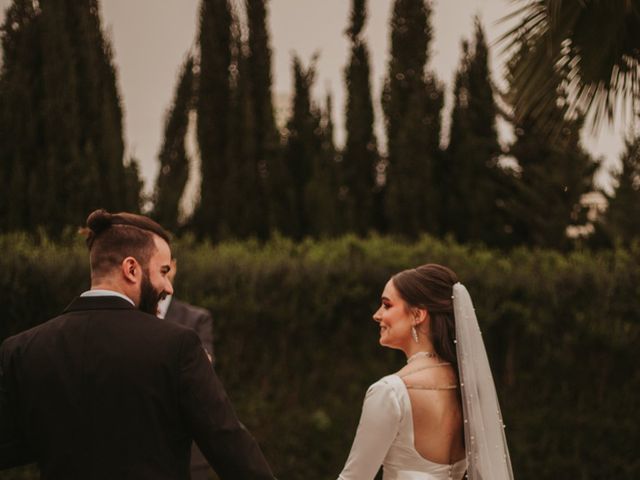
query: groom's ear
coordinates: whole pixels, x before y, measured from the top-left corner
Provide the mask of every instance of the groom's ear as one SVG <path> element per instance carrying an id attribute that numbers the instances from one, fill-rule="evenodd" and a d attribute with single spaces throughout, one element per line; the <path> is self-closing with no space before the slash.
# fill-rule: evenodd
<path id="1" fill-rule="evenodd" d="M 142 275 L 142 270 L 140 265 L 134 257 L 129 256 L 125 258 L 122 262 L 121 267 L 122 274 L 124 278 L 127 283 L 134 284 L 139 283 Z"/>

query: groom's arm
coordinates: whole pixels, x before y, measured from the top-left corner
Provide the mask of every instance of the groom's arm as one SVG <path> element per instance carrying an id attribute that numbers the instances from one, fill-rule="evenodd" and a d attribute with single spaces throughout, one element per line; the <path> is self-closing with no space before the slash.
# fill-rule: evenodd
<path id="1" fill-rule="evenodd" d="M 19 430 L 18 421 L 19 416 L 17 411 L 15 399 L 12 399 L 12 392 L 10 391 L 9 366 L 9 355 L 7 351 L 7 345 L 5 341 L 0 347 L 0 469 L 5 469 L 24 465 L 34 461 L 24 440 Z"/>
<path id="2" fill-rule="evenodd" d="M 180 384 L 180 398 L 182 409 L 196 443 L 213 468 L 223 480 L 245 479 L 250 480 L 273 480 L 273 475 L 256 441 L 239 421 L 232 407 L 224 388 L 212 367 L 197 335 L 192 331 L 186 331 L 184 335 L 181 357 Z"/>

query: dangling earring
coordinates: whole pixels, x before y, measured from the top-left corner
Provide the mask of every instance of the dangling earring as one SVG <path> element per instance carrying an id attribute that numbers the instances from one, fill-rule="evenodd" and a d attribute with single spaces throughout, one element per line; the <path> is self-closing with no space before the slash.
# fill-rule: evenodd
<path id="1" fill-rule="evenodd" d="M 417 331 L 415 327 L 415 325 L 413 325 L 411 329 L 412 336 L 413 338 L 416 343 L 419 343 L 419 340 Z"/>

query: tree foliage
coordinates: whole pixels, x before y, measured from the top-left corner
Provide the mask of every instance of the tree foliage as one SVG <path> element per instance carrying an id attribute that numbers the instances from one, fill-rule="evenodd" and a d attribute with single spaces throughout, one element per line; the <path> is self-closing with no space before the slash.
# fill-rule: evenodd
<path id="1" fill-rule="evenodd" d="M 586 208 L 580 203 L 582 195 L 594 190 L 593 177 L 599 163 L 590 156 L 581 145 L 580 134 L 584 121 L 582 116 L 570 116 L 567 111 L 566 94 L 562 86 L 562 76 L 554 72 L 550 65 L 545 72 L 556 81 L 556 98 L 553 116 L 546 117 L 557 134 L 549 137 L 547 127 L 541 127 L 534 117 L 516 113 L 515 133 L 516 139 L 509 152 L 518 162 L 519 172 L 512 180 L 506 207 L 509 213 L 512 236 L 511 243 L 563 249 L 569 246 L 566 230 L 571 224 L 585 224 Z M 511 84 L 513 98 L 517 98 L 517 82 Z"/>
<path id="2" fill-rule="evenodd" d="M 622 366 L 640 363 L 640 252 L 639 248 L 562 254 L 544 249 L 519 248 L 508 252 L 480 247 L 476 248 L 424 236 L 411 244 L 390 236 L 362 239 L 349 235 L 332 240 L 294 242 L 278 236 L 264 243 L 253 241 L 212 243 L 183 238 L 171 244 L 180 261 L 180 295 L 187 301 L 208 308 L 216 320 L 216 368 L 243 422 L 256 437 L 278 478 L 319 480 L 335 477 L 343 466 L 356 430 L 367 385 L 407 363 L 400 351 L 380 347 L 378 326 L 370 319 L 385 283 L 393 273 L 430 261 L 450 266 L 472 294 L 501 404 L 514 471 L 519 480 L 564 479 L 637 479 L 640 475 L 636 446 L 640 442 L 638 401 L 640 376 Z M 89 276 L 86 247 L 80 241 L 61 243 L 15 235 L 0 235 L 0 300 L 6 312 L 0 325 L 0 340 L 56 316 L 76 294 L 87 288 Z M 593 442 L 594 435 L 608 440 Z"/>
<path id="3" fill-rule="evenodd" d="M 512 108 L 516 140 L 510 149 L 516 169 L 504 170 L 496 125 L 497 109 L 489 69 L 489 49 L 480 23 L 476 20 L 474 38 L 464 45 L 455 79 L 448 148 L 440 148 L 443 86 L 429 68 L 432 4 L 429 0 L 394 0 L 390 24 L 390 56 L 381 99 L 386 131 L 386 156 L 379 154 L 371 87 L 369 50 L 363 34 L 367 19 L 367 0 L 353 0 L 345 33 L 349 41 L 349 57 L 344 73 L 346 92 L 344 148 L 335 147 L 331 101 L 321 108 L 312 96 L 316 63 L 304 68 L 296 56 L 293 63 L 293 105 L 286 129 L 279 133 L 275 122 L 267 0 L 244 0 L 245 22 L 230 0 L 201 0 L 196 49 L 182 69 L 167 116 L 152 214 L 171 230 L 182 226 L 210 239 L 255 237 L 265 241 L 274 230 L 294 238 L 330 236 L 349 231 L 363 236 L 374 230 L 413 237 L 423 232 L 502 247 L 525 244 L 566 248 L 566 226 L 584 221 L 580 197 L 593 188 L 592 176 L 597 164 L 579 144 L 584 118 L 573 95 L 605 94 L 607 105 L 621 82 L 633 87 L 637 65 L 632 28 L 636 21 L 629 2 L 606 4 L 592 0 L 573 6 L 554 0 L 535 0 L 522 9 L 524 20 L 506 39 L 515 52 L 509 67 L 509 89 L 502 97 Z M 0 73 L 0 180 L 7 187 L 0 192 L 0 230 L 44 228 L 53 232 L 83 221 L 90 209 L 138 210 L 141 204 L 138 160 L 123 158 L 122 114 L 110 44 L 100 25 L 98 0 L 13 0 L 2 29 L 3 61 Z M 196 110 L 198 151 L 200 155 L 200 195 L 192 218 L 181 226 L 179 206 L 190 171 L 185 142 L 190 110 Z M 607 36 L 601 49 L 583 32 L 613 6 L 622 7 L 612 14 L 620 36 Z M 543 129 L 534 106 L 541 98 L 552 99 Z M 532 102 L 526 71 L 546 89 Z M 610 232 L 626 232 L 612 216 Z M 615 72 L 610 82 L 593 85 L 607 73 Z M 630 191 L 620 176 L 620 199 Z M 580 52 L 599 53 L 585 59 Z M 550 140 L 546 136 L 552 128 L 556 135 Z"/>
<path id="4" fill-rule="evenodd" d="M 0 228 L 9 230 L 42 228 L 58 234 L 67 224 L 80 225 L 89 211 L 99 207 L 115 210 L 138 210 L 140 186 L 134 159 L 129 160 L 130 167 L 125 167 L 122 128 L 122 111 L 110 43 L 102 31 L 97 0 L 42 0 L 38 2 L 15 0 L 7 12 L 2 30 L 3 62 L 0 77 L 0 127 L 1 177 L 6 180 L 7 188 L 0 209 Z"/>
<path id="5" fill-rule="evenodd" d="M 569 98 L 569 114 L 592 112 L 595 126 L 605 119 L 612 120 L 620 103 L 631 102 L 635 112 L 640 88 L 638 72 L 640 57 L 640 40 L 637 33 L 640 29 L 640 19 L 637 2 L 628 0 L 596 0 L 574 1 L 552 0 L 519 0 L 519 6 L 504 19 L 519 18 L 518 23 L 501 38 L 506 50 L 513 52 L 518 68 L 511 73 L 518 93 L 515 102 L 517 113 L 535 119 L 539 128 L 545 127 L 548 119 L 554 117 L 556 80 L 547 74 L 549 65 L 558 72 L 564 71 L 564 77 L 572 94 Z"/>

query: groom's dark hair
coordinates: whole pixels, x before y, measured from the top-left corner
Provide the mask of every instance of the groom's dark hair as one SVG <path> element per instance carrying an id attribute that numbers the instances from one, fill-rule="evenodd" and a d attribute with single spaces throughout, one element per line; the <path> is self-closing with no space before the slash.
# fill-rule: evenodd
<path id="1" fill-rule="evenodd" d="M 416 268 L 403 271 L 392 277 L 393 284 L 400 295 L 410 308 L 427 309 L 430 319 L 431 340 L 435 351 L 439 357 L 457 366 L 457 359 L 455 347 L 455 324 L 452 295 L 453 285 L 458 282 L 457 275 L 450 269 L 444 266 L 436 264 L 427 264 Z"/>
<path id="2" fill-rule="evenodd" d="M 90 262 L 92 277 L 99 277 L 119 266 L 126 257 L 130 256 L 136 259 L 143 269 L 147 268 L 151 257 L 156 251 L 154 239 L 154 233 L 170 244 L 170 235 L 158 223 L 145 216 L 126 212 L 110 213 L 103 209 L 93 211 L 88 217 L 85 228 L 81 230 L 86 236 L 86 241 L 90 254 Z"/>

